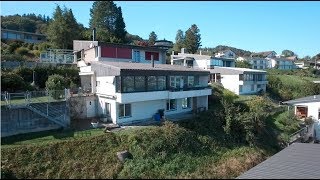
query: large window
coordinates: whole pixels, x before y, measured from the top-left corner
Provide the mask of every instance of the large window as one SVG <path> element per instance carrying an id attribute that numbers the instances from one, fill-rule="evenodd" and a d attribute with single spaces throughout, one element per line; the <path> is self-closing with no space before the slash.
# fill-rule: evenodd
<path id="1" fill-rule="evenodd" d="M 157 80 L 158 88 L 157 86 L 158 89 L 156 90 L 165 90 L 166 88 L 166 76 L 159 76 L 158 75 Z"/>
<path id="2" fill-rule="evenodd" d="M 145 82 L 145 76 L 136 76 L 134 77 L 135 81 L 135 86 L 134 91 L 146 91 Z"/>
<path id="3" fill-rule="evenodd" d="M 254 85 L 251 85 L 251 91 L 254 91 Z"/>
<path id="4" fill-rule="evenodd" d="M 122 88 L 123 92 L 133 92 L 134 90 L 134 77 L 132 76 L 123 76 L 122 79 Z"/>
<path id="5" fill-rule="evenodd" d="M 131 117 L 131 104 L 119 104 L 119 118 Z"/>
<path id="6" fill-rule="evenodd" d="M 170 76 L 170 87 L 173 88 L 180 88 L 180 84 L 182 80 L 181 76 Z"/>
<path id="7" fill-rule="evenodd" d="M 167 111 L 176 110 L 176 99 L 169 99 L 171 100 L 167 100 L 166 109 Z"/>
<path id="8" fill-rule="evenodd" d="M 193 87 L 194 85 L 194 76 L 188 76 L 188 87 Z"/>
<path id="9" fill-rule="evenodd" d="M 153 91 L 157 90 L 157 80 L 156 76 L 148 76 L 147 85 L 147 90 L 149 91 Z"/>
<path id="10" fill-rule="evenodd" d="M 239 92 L 242 92 L 243 90 L 243 85 L 239 85 Z"/>
<path id="11" fill-rule="evenodd" d="M 182 108 L 184 109 L 192 107 L 191 106 L 191 98 L 183 98 L 182 101 Z"/>

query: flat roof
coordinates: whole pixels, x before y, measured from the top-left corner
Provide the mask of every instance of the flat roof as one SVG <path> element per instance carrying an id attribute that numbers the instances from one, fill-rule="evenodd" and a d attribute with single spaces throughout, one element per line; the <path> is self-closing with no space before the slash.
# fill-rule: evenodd
<path id="1" fill-rule="evenodd" d="M 210 71 L 199 68 L 191 68 L 179 65 L 161 64 L 154 64 L 154 67 L 151 66 L 151 63 L 145 63 L 125 62 L 119 62 L 101 61 L 92 61 L 91 64 L 96 64 L 104 66 L 112 66 L 120 69 L 123 70 L 123 69 L 128 70 L 143 70 L 168 71 L 180 71 L 197 72 L 210 73 L 208 72 Z"/>
<path id="2" fill-rule="evenodd" d="M 235 179 L 319 179 L 320 175 L 320 144 L 300 143 L 294 143 L 279 152 L 256 166 L 244 173 Z"/>
<path id="3" fill-rule="evenodd" d="M 259 70 L 246 68 L 242 68 L 228 67 L 216 67 L 215 65 L 214 69 L 210 69 L 210 73 L 218 73 L 228 75 L 234 75 L 246 73 L 266 73 L 266 71 Z"/>
<path id="4" fill-rule="evenodd" d="M 301 103 L 316 102 L 320 102 L 320 95 L 311 95 L 313 96 L 309 96 L 301 98 L 296 99 L 283 102 L 285 104 L 294 104 Z M 320 152 L 319 155 L 320 157 Z"/>

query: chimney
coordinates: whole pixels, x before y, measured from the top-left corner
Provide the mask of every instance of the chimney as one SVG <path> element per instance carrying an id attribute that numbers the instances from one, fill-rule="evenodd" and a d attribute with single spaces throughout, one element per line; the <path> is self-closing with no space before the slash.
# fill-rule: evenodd
<path id="1" fill-rule="evenodd" d="M 172 51 L 172 55 L 174 55 L 174 51 Z"/>
<path id="2" fill-rule="evenodd" d="M 154 66 L 154 58 L 152 54 L 151 56 L 151 62 L 153 68 Z"/>
<path id="3" fill-rule="evenodd" d="M 200 55 L 202 55 L 202 51 L 200 49 Z"/>
<path id="4" fill-rule="evenodd" d="M 185 48 L 181 48 L 181 54 L 184 54 L 185 52 Z"/>
<path id="5" fill-rule="evenodd" d="M 314 95 L 314 99 L 316 99 L 316 95 Z"/>
<path id="6" fill-rule="evenodd" d="M 95 41 L 96 37 L 96 28 L 93 28 L 93 41 Z"/>

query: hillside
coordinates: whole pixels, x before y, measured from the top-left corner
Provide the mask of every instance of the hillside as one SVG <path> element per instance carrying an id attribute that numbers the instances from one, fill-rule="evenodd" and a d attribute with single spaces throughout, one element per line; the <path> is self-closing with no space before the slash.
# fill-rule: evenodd
<path id="1" fill-rule="evenodd" d="M 127 130 L 114 133 L 109 133 L 93 137 L 84 138 L 80 140 L 72 140 L 47 144 L 10 147 L 2 148 L 2 154 L 1 158 L 2 166 L 2 177 L 29 178 L 140 178 L 234 178 L 263 160 L 270 155 L 265 151 L 259 148 L 254 148 L 244 145 L 229 145 L 212 137 L 198 134 L 195 132 L 171 123 L 166 123 L 160 127 L 152 127 Z M 123 164 L 117 159 L 116 152 L 126 150 L 132 153 L 133 159 L 127 161 Z"/>
<path id="2" fill-rule="evenodd" d="M 252 52 L 246 50 L 240 49 L 233 47 L 221 45 L 219 45 L 214 48 L 206 48 L 208 47 L 203 48 L 199 48 L 198 52 L 199 51 L 202 50 L 203 54 L 206 53 L 209 55 L 213 55 L 218 52 L 221 51 L 227 50 L 229 49 L 233 51 L 237 56 L 248 57 L 250 56 Z"/>

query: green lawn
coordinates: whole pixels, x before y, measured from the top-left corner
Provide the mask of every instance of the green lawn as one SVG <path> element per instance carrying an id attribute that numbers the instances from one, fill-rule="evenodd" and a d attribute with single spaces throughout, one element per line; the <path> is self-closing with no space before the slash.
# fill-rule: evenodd
<path id="1" fill-rule="evenodd" d="M 53 99 L 50 95 L 49 97 L 47 96 L 42 96 L 44 97 L 40 97 L 32 98 L 30 100 L 31 102 L 38 103 L 53 102 L 64 101 L 64 99 Z M 21 98 L 22 97 L 18 98 L 12 98 L 10 102 L 12 106 L 13 105 L 16 105 L 25 104 L 26 102 L 25 98 Z M 6 105 L 6 102 L 5 101 L 1 101 L 1 106 Z"/>
<path id="2" fill-rule="evenodd" d="M 49 143 L 53 143 L 57 142 L 74 140 L 76 139 L 89 137 L 96 136 L 104 134 L 103 130 L 102 128 L 98 128 L 96 129 L 92 129 L 80 131 L 66 131 L 54 130 L 42 132 L 39 132 L 24 134 L 12 136 L 10 137 L 2 138 L 1 143 L 1 147 L 3 148 L 19 146 L 24 145 L 44 145 Z"/>

